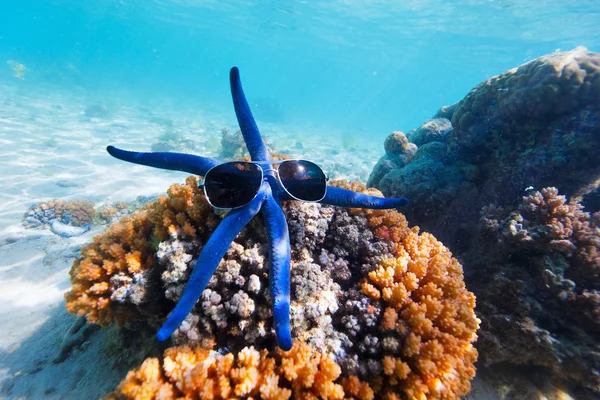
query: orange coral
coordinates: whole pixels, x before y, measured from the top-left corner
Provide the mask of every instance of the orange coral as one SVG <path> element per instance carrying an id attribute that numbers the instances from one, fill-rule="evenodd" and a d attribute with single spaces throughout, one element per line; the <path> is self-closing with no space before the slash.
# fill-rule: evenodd
<path id="1" fill-rule="evenodd" d="M 381 260 L 376 268 L 360 283 L 361 291 L 375 303 L 383 301 L 383 320 L 379 327 L 382 338 L 394 330 L 401 339 L 400 354 L 383 353 L 383 371 L 386 376 L 377 394 L 385 398 L 396 398 L 401 391 L 411 399 L 440 398 L 444 399 L 457 398 L 470 390 L 470 380 L 474 375 L 477 352 L 472 344 L 475 340 L 479 322 L 474 313 L 475 296 L 465 288 L 462 267 L 446 247 L 429 233 L 419 233 L 418 227 L 410 228 L 404 216 L 394 210 L 352 209 L 352 213 L 363 213 L 367 218 L 368 224 L 377 237 L 397 243 L 395 258 Z M 365 191 L 364 186 L 340 181 L 338 185 L 351 190 L 380 195 L 376 190 Z"/>
<path id="2" fill-rule="evenodd" d="M 296 342 L 290 352 L 261 350 L 246 347 L 237 354 L 222 355 L 207 348 L 178 347 L 166 350 L 163 361 L 150 359 L 129 374 L 109 399 L 182 398 L 291 398 L 353 398 L 369 400 L 374 398 L 455 399 L 469 391 L 477 353 L 473 346 L 479 322 L 474 313 L 475 297 L 465 289 L 461 266 L 446 248 L 431 235 L 409 227 L 403 215 L 393 210 L 350 209 L 351 214 L 365 217 L 368 228 L 374 232 L 376 238 L 386 242 L 391 250 L 373 259 L 370 271 L 359 284 L 362 293 L 370 299 L 366 312 L 376 316 L 376 309 L 382 312 L 373 331 L 382 343 L 381 368 L 379 375 L 371 370 L 362 382 L 357 376 L 342 376 L 342 369 L 329 354 L 317 352 L 306 343 Z M 169 196 L 149 205 L 142 211 L 111 227 L 82 250 L 83 257 L 75 263 L 72 271 L 73 289 L 67 296 L 69 310 L 87 316 L 89 320 L 102 323 L 121 322 L 130 317 L 135 308 L 114 300 L 115 292 L 109 297 L 114 277 L 130 277 L 148 270 L 156 261 L 150 242 L 166 240 L 170 235 L 192 236 L 205 233 L 216 226 L 218 220 L 199 191 L 196 178 L 188 178 L 187 185 L 173 185 L 169 190 Z M 335 185 L 380 196 L 376 190 L 366 191 L 363 185 L 334 181 Z"/>
<path id="3" fill-rule="evenodd" d="M 109 226 L 105 232 L 95 237 L 93 242 L 83 247 L 80 258 L 73 264 L 70 273 L 73 288 L 65 295 L 67 311 L 82 316 L 86 316 L 88 322 L 106 325 L 115 322 L 121 324 L 133 318 L 137 308 L 128 301 L 116 301 L 122 292 L 132 285 L 135 275 L 148 270 L 157 263 L 152 243 L 164 240 L 170 235 L 177 234 L 193 236 L 199 233 L 205 233 L 217 226 L 219 219 L 213 213 L 198 186 L 198 179 L 190 176 L 184 185 L 172 185 L 168 192 L 168 197 L 162 197 L 122 220 Z"/>
<path id="4" fill-rule="evenodd" d="M 105 399 L 133 399 L 140 400 L 160 398 L 165 400 L 182 398 L 193 399 L 259 398 L 266 399 L 287 399 L 291 397 L 298 399 L 343 399 L 345 394 L 342 384 L 336 382 L 342 372 L 330 356 L 315 352 L 306 343 L 295 343 L 293 349 L 287 352 L 278 349 L 270 353 L 266 350 L 258 351 L 251 347 L 246 347 L 235 355 L 231 353 L 224 355 L 198 348 L 182 347 L 166 349 L 162 362 L 155 358 L 149 358 L 137 369 L 129 372 L 116 391 L 108 395 Z M 343 384 L 352 394 L 360 399 L 370 400 L 374 396 L 369 386 L 355 378 L 345 379 Z"/>

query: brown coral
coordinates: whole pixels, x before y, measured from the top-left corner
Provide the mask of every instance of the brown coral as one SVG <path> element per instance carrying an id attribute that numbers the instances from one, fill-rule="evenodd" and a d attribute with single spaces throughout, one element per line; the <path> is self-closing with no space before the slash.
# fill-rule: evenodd
<path id="1" fill-rule="evenodd" d="M 536 373 L 535 380 L 547 379 L 553 382 L 564 382 L 589 388 L 597 393 L 600 381 L 595 367 L 600 360 L 598 356 L 599 347 L 597 337 L 600 330 L 600 288 L 598 278 L 600 274 L 600 228 L 597 217 L 586 212 L 580 204 L 561 195 L 555 187 L 548 187 L 538 191 L 531 191 L 514 211 L 492 206 L 482 209 L 481 223 L 487 234 L 482 240 L 480 250 L 470 255 L 469 262 L 483 270 L 472 285 L 480 291 L 479 302 L 483 324 L 480 344 L 481 360 L 484 365 L 507 364 L 526 364 Z"/>
<path id="2" fill-rule="evenodd" d="M 595 218 L 584 211 L 583 206 L 575 202 L 567 202 L 566 196 L 560 195 L 556 187 L 548 187 L 524 197 L 518 211 L 510 214 L 499 226 L 503 237 L 513 249 L 529 252 L 537 251 L 546 255 L 547 261 L 540 267 L 539 271 L 546 285 L 564 300 L 575 302 L 579 296 L 587 297 L 597 290 L 597 278 L 600 274 L 600 233 Z M 600 304 L 597 303 L 589 315 L 600 314 Z M 597 329 L 600 329 L 600 318 L 591 318 Z M 568 284 L 571 280 L 575 284 Z"/>
<path id="3" fill-rule="evenodd" d="M 127 399 L 142 400 L 160 398 L 165 400 L 182 398 L 193 399 L 218 399 L 241 398 L 286 399 L 292 397 L 296 399 L 344 399 L 344 389 L 338 381 L 341 371 L 330 356 L 313 351 L 307 344 L 295 343 L 293 349 L 287 352 L 279 350 L 272 352 L 256 350 L 252 347 L 246 347 L 236 354 L 229 353 L 225 355 L 199 348 L 181 347 L 167 349 L 162 360 L 150 357 L 136 370 L 129 372 L 116 391 L 106 396 L 108 400 Z M 372 393 L 366 384 L 354 378 L 344 381 L 344 385 L 360 399 L 373 399 Z"/>
<path id="4" fill-rule="evenodd" d="M 107 325 L 113 322 L 120 324 L 132 319 L 139 310 L 138 306 L 148 302 L 161 300 L 149 298 L 145 285 L 153 266 L 158 264 L 153 250 L 155 242 L 164 240 L 171 235 L 195 236 L 199 233 L 207 234 L 217 225 L 218 219 L 213 213 L 197 185 L 197 178 L 189 177 L 184 185 L 174 185 L 169 188 L 168 197 L 160 197 L 156 202 L 148 204 L 142 209 L 112 225 L 103 233 L 94 237 L 94 241 L 83 247 L 80 258 L 73 264 L 70 273 L 73 288 L 65 295 L 67 311 L 87 318 L 88 322 Z"/>
<path id="5" fill-rule="evenodd" d="M 475 87 L 458 105 L 452 117 L 452 124 L 455 129 L 455 135 L 462 141 L 482 143 L 491 133 L 477 132 L 475 119 L 480 118 L 482 113 L 491 114 L 493 104 L 497 114 L 491 117 L 494 123 L 502 116 L 504 124 L 516 124 L 526 120 L 530 125 L 546 119 L 545 123 L 559 116 L 588 105 L 597 107 L 597 100 L 600 96 L 600 84 L 597 78 L 600 72 L 599 55 L 580 46 L 569 52 L 558 52 L 543 56 L 491 78 Z M 490 143 L 486 146 L 496 145 Z M 518 134 L 519 130 L 512 133 Z"/>
<path id="6" fill-rule="evenodd" d="M 92 223 L 95 214 L 94 203 L 84 200 L 73 200 L 67 201 L 60 199 L 55 199 L 39 205 L 44 209 L 48 208 L 50 209 L 54 209 L 56 217 L 60 220 L 68 216 L 72 225 L 81 226 Z"/>

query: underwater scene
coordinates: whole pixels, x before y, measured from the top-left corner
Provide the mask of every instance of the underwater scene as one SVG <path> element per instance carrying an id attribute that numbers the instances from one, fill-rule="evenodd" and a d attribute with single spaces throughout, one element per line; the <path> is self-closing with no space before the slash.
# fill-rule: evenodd
<path id="1" fill-rule="evenodd" d="M 335 0 L 325 1 L 141 0 L 0 1 L 0 399 L 164 399 L 400 399 L 539 400 L 600 399 L 600 2 L 593 0 Z"/>

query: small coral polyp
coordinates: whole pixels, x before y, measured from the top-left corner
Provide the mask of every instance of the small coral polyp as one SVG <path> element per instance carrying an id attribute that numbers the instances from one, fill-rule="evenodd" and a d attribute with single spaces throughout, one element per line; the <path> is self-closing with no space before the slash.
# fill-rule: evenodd
<path id="1" fill-rule="evenodd" d="M 117 398 L 139 398 L 134 393 L 152 393 L 156 389 L 177 396 L 201 397 L 199 390 L 213 390 L 215 398 L 252 397 L 259 393 L 264 398 L 304 398 L 309 394 L 319 397 L 323 390 L 330 390 L 330 398 L 456 398 L 468 392 L 477 354 L 472 344 L 475 340 L 478 321 L 474 314 L 475 298 L 464 286 L 461 266 L 446 248 L 431 235 L 409 227 L 403 215 L 394 210 L 344 209 L 319 204 L 290 201 L 282 205 L 289 225 L 292 254 L 291 273 L 291 319 L 294 347 L 289 353 L 276 349 L 268 281 L 269 258 L 266 231 L 260 217 L 255 217 L 232 244 L 198 303 L 171 339 L 177 347 L 166 351 L 164 360 L 150 359 L 130 374 L 113 395 Z M 173 185 L 166 196 L 112 225 L 82 250 L 82 256 L 72 267 L 73 288 L 67 295 L 67 309 L 102 325 L 142 321 L 155 328 L 168 313 L 170 301 L 177 301 L 205 243 L 221 219 L 209 206 L 197 185 L 198 179 L 190 176 L 184 185 Z M 285 374 L 285 366 L 293 361 L 311 364 L 302 368 L 305 380 Z M 372 195 L 379 193 L 375 190 L 366 191 L 363 185 L 334 182 L 335 186 Z M 198 377 L 192 388 L 181 384 L 173 371 L 182 376 L 186 371 Z M 261 365 L 253 370 L 242 364 L 248 354 L 254 354 Z M 326 361 L 328 372 L 322 372 L 316 359 Z M 252 387 L 246 393 L 238 387 Z"/>

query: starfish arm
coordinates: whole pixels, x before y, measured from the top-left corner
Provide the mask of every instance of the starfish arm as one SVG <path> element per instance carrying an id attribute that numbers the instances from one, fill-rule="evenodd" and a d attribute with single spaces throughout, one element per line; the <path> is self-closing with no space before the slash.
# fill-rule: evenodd
<path id="1" fill-rule="evenodd" d="M 137 152 L 124 150 L 108 145 L 107 150 L 110 155 L 118 159 L 129 162 L 138 164 L 162 169 L 183 171 L 197 175 L 204 176 L 209 169 L 222 162 L 214 159 L 189 154 L 166 152 Z"/>
<path id="2" fill-rule="evenodd" d="M 292 344 L 290 320 L 290 245 L 288 228 L 284 213 L 280 205 L 269 192 L 266 197 L 262 210 L 269 240 L 270 260 L 270 287 L 273 304 L 273 311 L 274 325 L 278 344 L 281 349 L 286 351 L 292 349 Z M 265 182 L 264 186 L 269 186 Z"/>
<path id="3" fill-rule="evenodd" d="M 358 193 L 350 190 L 328 186 L 325 197 L 319 201 L 319 203 L 342 207 L 359 208 L 384 209 L 398 208 L 407 205 L 409 201 L 405 198 L 385 198 L 367 195 L 362 193 Z"/>
<path id="4" fill-rule="evenodd" d="M 234 107 L 237 119 L 248 150 L 252 160 L 270 160 L 271 158 L 267 149 L 263 141 L 251 111 L 247 101 L 242 87 L 238 67 L 233 67 L 230 71 L 230 84 Z"/>
<path id="5" fill-rule="evenodd" d="M 231 243 L 248 222 L 258 213 L 265 198 L 265 192 L 261 189 L 258 195 L 248 204 L 242 208 L 231 210 L 217 227 L 204 247 L 197 261 L 179 301 L 166 320 L 156 336 L 159 341 L 164 341 L 177 329 L 194 307 Z"/>

